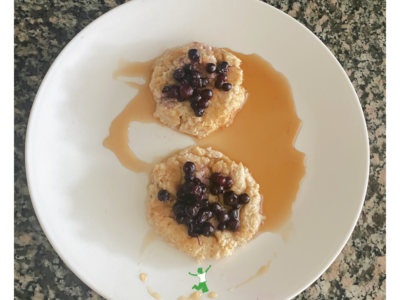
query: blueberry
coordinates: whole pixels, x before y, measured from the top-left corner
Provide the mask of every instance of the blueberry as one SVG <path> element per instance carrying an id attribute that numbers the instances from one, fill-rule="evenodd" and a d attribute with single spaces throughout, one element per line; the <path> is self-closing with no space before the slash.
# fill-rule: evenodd
<path id="1" fill-rule="evenodd" d="M 223 197 L 225 205 L 232 206 L 237 204 L 237 195 L 232 191 L 227 191 L 229 192 L 225 192 Z"/>
<path id="2" fill-rule="evenodd" d="M 203 235 L 207 237 L 210 236 L 214 233 L 214 227 L 211 223 L 207 222 L 205 222 L 202 226 L 202 232 L 201 232 Z"/>
<path id="3" fill-rule="evenodd" d="M 201 93 L 202 100 L 203 99 L 209 100 L 213 97 L 213 93 L 212 90 L 208 89 L 204 89 Z"/>
<path id="4" fill-rule="evenodd" d="M 200 57 L 200 52 L 196 49 L 190 49 L 188 52 L 188 54 L 189 58 L 193 61 L 199 61 Z"/>
<path id="5" fill-rule="evenodd" d="M 179 214 L 176 216 L 176 220 L 178 224 L 184 224 L 184 222 L 186 215 L 182 213 L 183 214 Z"/>
<path id="6" fill-rule="evenodd" d="M 233 85 L 229 83 L 225 83 L 222 85 L 222 89 L 225 91 L 227 91 L 231 90 L 232 86 Z"/>
<path id="7" fill-rule="evenodd" d="M 198 117 L 202 117 L 205 113 L 205 109 L 201 108 L 198 108 L 194 110 L 195 115 Z"/>
<path id="8" fill-rule="evenodd" d="M 199 71 L 195 70 L 194 69 L 191 73 L 191 78 L 194 79 L 200 79 L 201 77 L 201 73 Z"/>
<path id="9" fill-rule="evenodd" d="M 200 94 L 194 93 L 192 96 L 191 101 L 194 102 L 198 102 L 202 99 Z"/>
<path id="10" fill-rule="evenodd" d="M 225 222 L 229 220 L 229 217 L 227 212 L 225 211 L 221 211 L 217 213 L 216 216 L 219 222 Z"/>
<path id="11" fill-rule="evenodd" d="M 210 206 L 211 211 L 215 214 L 216 214 L 222 210 L 222 209 L 221 205 L 217 202 L 213 202 Z"/>
<path id="12" fill-rule="evenodd" d="M 196 185 L 192 187 L 191 194 L 195 196 L 198 201 L 199 199 L 199 202 L 202 198 L 202 194 L 203 196 L 202 188 L 198 185 Z"/>
<path id="13" fill-rule="evenodd" d="M 223 231 L 226 229 L 226 223 L 224 222 L 222 222 L 218 224 L 217 228 L 218 230 Z"/>
<path id="14" fill-rule="evenodd" d="M 224 186 L 226 181 L 226 179 L 223 175 L 219 175 L 219 177 L 218 175 L 215 181 L 216 185 L 220 186 Z"/>
<path id="15" fill-rule="evenodd" d="M 200 179 L 195 177 L 193 180 L 192 180 L 195 185 L 200 185 L 202 183 Z"/>
<path id="16" fill-rule="evenodd" d="M 236 209 L 240 209 L 242 205 L 237 202 L 235 203 L 234 203 L 230 206 L 232 206 L 232 208 Z"/>
<path id="17" fill-rule="evenodd" d="M 202 78 L 202 87 L 206 87 L 207 86 L 209 82 L 207 78 Z"/>
<path id="18" fill-rule="evenodd" d="M 227 229 L 233 232 L 237 231 L 239 229 L 240 223 L 238 220 L 234 219 L 229 219 L 226 223 L 226 225 Z"/>
<path id="19" fill-rule="evenodd" d="M 183 166 L 183 170 L 185 174 L 193 174 L 195 172 L 196 168 L 195 164 L 193 162 L 187 161 Z"/>
<path id="20" fill-rule="evenodd" d="M 220 81 L 225 82 L 229 79 L 228 78 L 227 74 L 219 74 L 216 79 L 217 80 L 222 80 Z"/>
<path id="21" fill-rule="evenodd" d="M 214 173 L 210 176 L 210 180 L 211 182 L 216 184 L 218 176 L 221 174 L 217 172 L 218 173 Z"/>
<path id="22" fill-rule="evenodd" d="M 203 223 L 212 217 L 212 212 L 207 210 L 203 210 L 199 212 L 196 217 L 196 221 L 200 224 Z"/>
<path id="23" fill-rule="evenodd" d="M 241 194 L 238 198 L 238 203 L 244 205 L 248 204 L 250 202 L 250 198 L 248 194 L 246 193 Z"/>
<path id="24" fill-rule="evenodd" d="M 176 69 L 173 73 L 174 80 L 175 78 L 177 81 L 181 81 L 183 78 L 185 74 L 184 70 L 180 68 L 178 69 Z"/>
<path id="25" fill-rule="evenodd" d="M 207 190 L 207 186 L 203 183 L 200 184 L 200 185 L 204 194 L 205 194 Z"/>
<path id="26" fill-rule="evenodd" d="M 207 73 L 211 74 L 215 72 L 216 70 L 216 65 L 212 63 L 208 63 L 206 66 L 206 69 Z"/>
<path id="27" fill-rule="evenodd" d="M 182 97 L 186 99 L 186 98 L 190 98 L 192 95 L 194 90 L 193 87 L 188 84 L 183 84 L 180 88 L 180 93 Z"/>
<path id="28" fill-rule="evenodd" d="M 202 79 L 200 78 L 193 78 L 192 81 L 192 86 L 195 87 L 202 87 Z"/>
<path id="29" fill-rule="evenodd" d="M 239 217 L 239 210 L 237 209 L 232 209 L 228 211 L 228 216 L 229 214 L 230 219 L 237 219 L 238 221 Z"/>
<path id="30" fill-rule="evenodd" d="M 191 237 L 198 237 L 199 235 L 199 233 L 195 231 L 195 227 L 193 223 L 192 223 L 187 227 L 189 227 L 188 230 L 188 235 Z"/>
<path id="31" fill-rule="evenodd" d="M 185 73 L 186 74 L 190 74 L 193 69 L 193 68 L 192 64 L 187 64 L 183 66 L 183 70 Z"/>
<path id="32" fill-rule="evenodd" d="M 193 174 L 186 174 L 184 177 L 185 181 L 193 181 L 195 178 Z"/>
<path id="33" fill-rule="evenodd" d="M 191 108 L 195 111 L 199 109 L 199 103 L 197 102 L 192 102 L 191 104 Z"/>
<path id="34" fill-rule="evenodd" d="M 169 98 L 176 98 L 180 95 L 179 86 L 177 85 L 172 85 L 167 93 L 167 94 Z"/>
<path id="35" fill-rule="evenodd" d="M 188 206 L 186 206 L 185 211 L 186 215 L 188 215 L 190 217 L 194 217 L 198 214 L 199 210 L 199 206 L 195 205 L 196 204 L 192 204 Z"/>
<path id="36" fill-rule="evenodd" d="M 214 195 L 217 195 L 222 193 L 223 191 L 223 187 L 215 185 L 212 185 L 210 188 L 210 193 Z"/>
<path id="37" fill-rule="evenodd" d="M 198 107 L 200 108 L 204 108 L 204 109 L 208 107 L 209 105 L 209 100 L 203 99 L 198 102 Z"/>
<path id="38" fill-rule="evenodd" d="M 186 195 L 182 189 L 179 189 L 176 194 L 177 198 L 180 200 L 184 200 L 184 199 Z"/>
<path id="39" fill-rule="evenodd" d="M 200 208 L 208 208 L 209 206 L 209 201 L 206 197 L 206 199 L 202 199 L 202 201 L 200 203 Z"/>
<path id="40" fill-rule="evenodd" d="M 215 87 L 219 89 L 221 89 L 223 84 L 225 83 L 220 79 L 217 79 L 215 82 Z"/>
<path id="41" fill-rule="evenodd" d="M 164 86 L 162 90 L 162 93 L 166 93 L 170 90 L 170 86 Z"/>
<path id="42" fill-rule="evenodd" d="M 233 182 L 234 183 L 232 178 L 228 176 L 224 179 L 226 179 L 225 182 L 224 187 L 225 189 L 229 189 L 233 186 Z"/>
<path id="43" fill-rule="evenodd" d="M 190 225 L 193 221 L 193 219 L 186 215 L 185 216 L 183 220 L 183 224 L 187 225 L 185 226 L 190 226 Z"/>
<path id="44" fill-rule="evenodd" d="M 160 190 L 158 194 L 158 199 L 162 202 L 168 201 L 170 197 L 170 195 L 167 190 Z"/>
<path id="45" fill-rule="evenodd" d="M 183 213 L 184 213 L 185 205 L 185 204 L 180 201 L 176 202 L 173 206 L 173 210 L 176 215 Z"/>
<path id="46" fill-rule="evenodd" d="M 190 194 L 192 189 L 194 185 L 193 182 L 189 181 L 186 181 L 182 186 L 182 188 L 185 194 Z"/>
<path id="47" fill-rule="evenodd" d="M 216 71 L 217 71 L 218 74 L 227 73 L 228 71 L 229 64 L 225 61 L 221 61 L 223 62 L 220 62 L 218 66 Z"/>

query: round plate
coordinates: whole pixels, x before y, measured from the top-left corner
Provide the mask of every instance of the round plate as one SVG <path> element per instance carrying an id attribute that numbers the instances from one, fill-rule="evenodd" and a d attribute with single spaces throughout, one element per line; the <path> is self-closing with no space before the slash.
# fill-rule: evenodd
<path id="1" fill-rule="evenodd" d="M 157 239 L 141 256 L 140 247 L 148 229 L 144 214 L 144 202 L 148 180 L 145 174 L 136 174 L 124 168 L 113 153 L 102 146 L 111 122 L 137 92 L 112 75 L 121 59 L 132 61 L 145 61 L 160 55 L 165 49 L 193 41 L 198 41 L 248 54 L 258 53 L 287 77 L 291 85 L 298 116 L 304 122 L 295 147 L 306 154 L 307 174 L 293 208 L 294 235 L 286 242 L 278 234 L 264 233 L 243 248 L 236 249 L 231 257 L 218 261 L 211 260 L 203 262 L 202 267 L 212 266 L 206 277 L 209 289 L 218 293 L 220 299 L 288 299 L 299 293 L 319 277 L 339 253 L 353 230 L 361 209 L 367 186 L 369 159 L 367 131 L 359 101 L 346 74 L 329 50 L 304 26 L 280 11 L 259 1 L 223 0 L 136 0 L 123 5 L 102 16 L 75 37 L 56 59 L 41 85 L 34 104 L 29 122 L 26 151 L 29 188 L 36 212 L 45 233 L 64 262 L 88 285 L 107 299 L 153 299 L 146 290 L 147 285 L 168 300 L 192 293 L 191 287 L 199 281 L 187 273 L 197 271 L 198 262 Z M 146 160 L 158 154 L 153 149 L 171 150 L 192 144 L 191 138 L 162 128 L 142 125 L 136 138 L 143 141 L 135 152 Z M 264 275 L 233 291 L 227 290 L 252 276 L 270 260 L 270 269 Z M 143 272 L 150 276 L 145 285 L 137 276 Z"/>

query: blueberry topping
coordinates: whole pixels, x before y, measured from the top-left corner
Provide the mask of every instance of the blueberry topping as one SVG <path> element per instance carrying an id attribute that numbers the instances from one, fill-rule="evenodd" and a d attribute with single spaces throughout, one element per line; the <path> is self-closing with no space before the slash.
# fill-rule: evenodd
<path id="1" fill-rule="evenodd" d="M 192 64 L 187 64 L 183 66 L 183 70 L 185 74 L 190 74 L 193 69 L 193 68 Z"/>
<path id="2" fill-rule="evenodd" d="M 212 185 L 210 188 L 210 190 L 211 194 L 216 195 L 223 193 L 223 187 L 215 185 Z"/>
<path id="3" fill-rule="evenodd" d="M 200 78 L 193 78 L 192 81 L 192 86 L 195 87 L 201 87 L 202 85 L 202 79 Z"/>
<path id="4" fill-rule="evenodd" d="M 201 108 L 205 109 L 206 108 L 209 106 L 209 100 L 203 99 L 198 102 L 198 107 Z"/>
<path id="5" fill-rule="evenodd" d="M 199 210 L 199 206 L 195 205 L 196 204 L 192 204 L 188 206 L 186 206 L 185 211 L 186 215 L 190 217 L 194 217 L 198 214 Z"/>
<path id="6" fill-rule="evenodd" d="M 193 61 L 199 61 L 200 57 L 200 52 L 196 49 L 190 49 L 188 52 L 188 54 L 189 58 Z"/>
<path id="7" fill-rule="evenodd" d="M 229 218 L 232 219 L 237 219 L 238 221 L 239 217 L 239 210 L 237 209 L 232 209 L 228 211 Z"/>
<path id="8" fill-rule="evenodd" d="M 218 71 L 216 72 L 220 74 L 223 73 L 227 73 L 228 71 L 229 64 L 225 61 L 221 61 L 223 62 L 220 62 L 218 66 L 216 71 Z"/>
<path id="9" fill-rule="evenodd" d="M 232 206 L 237 204 L 237 195 L 232 191 L 227 191 L 229 192 L 225 192 L 223 197 L 225 205 Z"/>
<path id="10" fill-rule="evenodd" d="M 234 219 L 229 219 L 226 223 L 227 229 L 233 232 L 237 231 L 239 229 L 240 223 L 238 220 Z"/>
<path id="11" fill-rule="evenodd" d="M 192 102 L 191 104 L 191 108 L 195 111 L 199 109 L 199 103 L 197 102 Z"/>
<path id="12" fill-rule="evenodd" d="M 248 204 L 250 202 L 250 198 L 248 194 L 246 193 L 241 194 L 238 198 L 238 203 L 244 205 Z"/>
<path id="13" fill-rule="evenodd" d="M 162 90 L 162 93 L 166 93 L 170 90 L 170 86 L 164 86 Z"/>
<path id="14" fill-rule="evenodd" d="M 218 224 L 217 228 L 218 230 L 223 231 L 226 229 L 226 223 L 222 223 L 222 222 Z"/>
<path id="15" fill-rule="evenodd" d="M 193 223 L 192 222 L 189 226 L 188 231 L 188 235 L 191 237 L 198 237 L 199 235 L 199 233 L 195 231 L 195 227 Z"/>
<path id="16" fill-rule="evenodd" d="M 224 186 L 226 181 L 226 179 L 223 175 L 219 175 L 219 177 L 218 175 L 215 181 L 216 185 L 220 186 Z"/>
<path id="17" fill-rule="evenodd" d="M 180 93 L 183 98 L 190 98 L 192 95 L 194 90 L 193 87 L 188 84 L 185 84 L 180 87 Z"/>
<path id="18" fill-rule="evenodd" d="M 226 179 L 225 182 L 224 188 L 226 189 L 230 189 L 233 185 L 233 183 L 234 183 L 232 178 L 228 176 L 224 178 Z"/>
<path id="19" fill-rule="evenodd" d="M 174 79 L 178 80 L 176 81 L 181 81 L 183 78 L 185 74 L 184 70 L 180 68 L 178 69 L 176 69 L 173 74 Z"/>
<path id="20" fill-rule="evenodd" d="M 191 78 L 193 79 L 197 79 L 195 78 L 200 79 L 201 77 L 201 73 L 199 71 L 195 70 L 194 69 L 191 73 Z"/>
<path id="21" fill-rule="evenodd" d="M 186 182 L 187 181 L 193 181 L 195 178 L 196 177 L 192 174 L 185 174 L 184 178 Z"/>
<path id="22" fill-rule="evenodd" d="M 180 200 L 184 200 L 185 196 L 186 195 L 182 189 L 179 189 L 176 194 L 177 198 Z"/>
<path id="23" fill-rule="evenodd" d="M 219 89 L 221 89 L 223 84 L 224 84 L 224 81 L 220 80 L 222 79 L 217 79 L 215 82 L 215 87 Z"/>
<path id="24" fill-rule="evenodd" d="M 198 109 L 194 110 L 195 115 L 198 117 L 202 117 L 205 113 L 205 109 L 201 108 L 196 108 Z"/>
<path id="25" fill-rule="evenodd" d="M 179 90 L 179 86 L 177 85 L 172 85 L 167 93 L 168 97 L 171 98 L 177 98 L 180 94 Z"/>
<path id="26" fill-rule="evenodd" d="M 222 85 L 222 89 L 225 91 L 227 91 L 231 90 L 232 86 L 233 85 L 229 83 L 225 83 Z"/>
<path id="27" fill-rule="evenodd" d="M 202 78 L 202 87 L 206 87 L 207 86 L 209 82 L 207 78 Z"/>
<path id="28" fill-rule="evenodd" d="M 211 211 L 215 214 L 216 214 L 222 210 L 222 209 L 221 205 L 217 202 L 213 202 L 210 206 Z"/>
<path id="29" fill-rule="evenodd" d="M 200 94 L 196 94 L 198 93 L 194 94 L 193 93 L 191 100 L 193 102 L 198 102 L 202 99 Z"/>
<path id="30" fill-rule="evenodd" d="M 208 89 L 204 89 L 201 93 L 202 100 L 203 99 L 209 100 L 213 97 L 213 93 L 212 90 Z"/>
<path id="31" fill-rule="evenodd" d="M 219 74 L 216 79 L 219 80 L 223 81 L 221 82 L 225 82 L 229 79 L 228 78 L 227 74 Z"/>
<path id="32" fill-rule="evenodd" d="M 170 197 L 170 195 L 168 191 L 166 190 L 160 190 L 158 194 L 158 199 L 162 202 L 168 201 Z"/>
<path id="33" fill-rule="evenodd" d="M 173 206 L 173 210 L 176 215 L 181 214 L 179 213 L 184 213 L 185 205 L 186 204 L 184 204 L 180 201 L 176 202 Z"/>
<path id="34" fill-rule="evenodd" d="M 216 214 L 216 215 L 219 222 L 225 222 L 229 220 L 229 216 L 227 212 L 225 211 L 221 211 Z"/>
<path id="35" fill-rule="evenodd" d="M 214 227 L 211 223 L 207 222 L 205 222 L 202 226 L 202 232 L 201 232 L 203 235 L 207 237 L 210 236 L 214 233 Z"/>
<path id="36" fill-rule="evenodd" d="M 179 214 L 176 216 L 176 220 L 178 224 L 183 224 L 185 219 L 186 215 L 182 213 L 183 214 Z"/>
<path id="37" fill-rule="evenodd" d="M 215 72 L 216 72 L 216 65 L 212 63 L 208 63 L 206 66 L 206 69 L 207 73 L 211 74 Z"/>
<path id="38" fill-rule="evenodd" d="M 183 166 L 183 170 L 185 174 L 192 174 L 196 171 L 196 167 L 194 163 L 189 161 L 187 161 Z"/>

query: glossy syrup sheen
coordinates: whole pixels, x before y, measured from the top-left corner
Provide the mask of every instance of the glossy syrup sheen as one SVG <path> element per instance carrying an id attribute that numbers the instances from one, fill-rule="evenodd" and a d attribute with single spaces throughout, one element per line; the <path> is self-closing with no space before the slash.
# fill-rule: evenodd
<path id="1" fill-rule="evenodd" d="M 260 227 L 260 232 L 269 231 L 276 232 L 291 216 L 293 202 L 295 201 L 299 190 L 301 181 L 305 174 L 305 154 L 298 151 L 293 146 L 301 126 L 301 121 L 297 116 L 289 82 L 266 61 L 257 54 L 246 55 L 226 49 L 241 59 L 244 76 L 243 84 L 249 94 L 247 101 L 230 126 L 215 132 L 203 139 L 194 139 L 197 145 L 204 147 L 210 147 L 223 153 L 236 162 L 242 162 L 250 171 L 260 187 L 260 192 L 263 197 L 262 212 L 266 219 Z M 150 172 L 153 165 L 139 160 L 130 149 L 128 143 L 128 125 L 133 121 L 148 123 L 161 123 L 153 115 L 155 104 L 148 86 L 151 76 L 153 60 L 142 63 L 138 62 L 126 63 L 114 74 L 114 78 L 121 76 L 140 77 L 146 80 L 146 84 L 126 83 L 133 87 L 138 88 L 139 92 L 112 123 L 110 129 L 110 135 L 104 140 L 104 146 L 112 150 L 124 166 L 135 172 Z"/>

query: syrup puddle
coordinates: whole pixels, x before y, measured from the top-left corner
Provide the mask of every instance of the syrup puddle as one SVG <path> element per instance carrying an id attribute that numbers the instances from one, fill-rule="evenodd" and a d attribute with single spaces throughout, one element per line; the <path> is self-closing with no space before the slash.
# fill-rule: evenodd
<path id="1" fill-rule="evenodd" d="M 245 281 L 237 285 L 233 288 L 228 289 L 228 291 L 231 291 L 240 287 L 241 287 L 246 284 L 250 282 L 259 277 L 263 276 L 269 269 L 272 261 L 270 261 L 265 265 L 264 265 L 259 269 L 257 273 Z"/>
<path id="2" fill-rule="evenodd" d="M 141 273 L 139 277 L 141 278 L 139 279 L 143 282 L 147 282 L 146 281 L 148 277 L 147 274 L 143 273 Z"/>
<path id="3" fill-rule="evenodd" d="M 201 140 L 192 138 L 200 147 L 210 147 L 223 153 L 236 162 L 242 162 L 250 171 L 260 187 L 260 192 L 263 196 L 262 213 L 266 217 L 258 232 L 272 232 L 280 234 L 285 241 L 289 238 L 293 229 L 281 233 L 281 227 L 290 220 L 292 213 L 292 205 L 296 199 L 303 178 L 305 174 L 305 154 L 295 149 L 294 143 L 301 126 L 301 120 L 297 117 L 290 85 L 284 75 L 278 72 L 266 61 L 257 54 L 246 55 L 226 49 L 242 59 L 242 68 L 244 72 L 244 86 L 249 93 L 247 101 L 242 110 L 238 112 L 232 124 L 227 128 L 222 129 Z M 156 106 L 148 86 L 152 72 L 151 67 L 154 60 L 144 62 L 122 62 L 119 68 L 114 74 L 114 78 L 124 78 L 141 77 L 146 81 L 145 85 L 130 81 L 125 83 L 138 90 L 138 93 L 111 124 L 109 136 L 105 139 L 103 145 L 114 152 L 123 166 L 137 173 L 141 172 L 150 173 L 154 164 L 162 159 L 158 156 L 150 163 L 138 159 L 129 146 L 128 129 L 131 122 L 162 124 L 152 116 Z"/>
<path id="4" fill-rule="evenodd" d="M 200 293 L 202 292 L 198 291 L 193 293 L 188 297 L 184 296 L 180 296 L 177 300 L 197 300 L 201 299 L 202 294 Z"/>
<path id="5" fill-rule="evenodd" d="M 152 290 L 148 285 L 147 287 L 148 293 L 154 298 L 158 300 L 162 300 L 164 298 L 161 295 L 153 291 Z"/>

